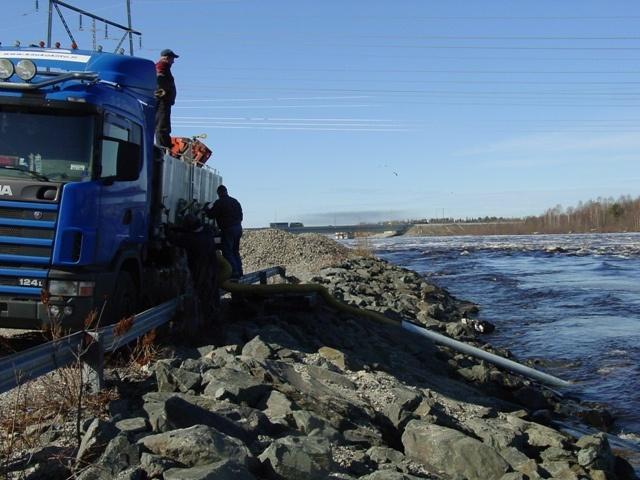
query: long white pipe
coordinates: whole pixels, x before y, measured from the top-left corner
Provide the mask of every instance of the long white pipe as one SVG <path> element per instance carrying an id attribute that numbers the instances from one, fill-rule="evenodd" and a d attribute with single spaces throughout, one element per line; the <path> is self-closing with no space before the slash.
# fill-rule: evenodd
<path id="1" fill-rule="evenodd" d="M 516 362 L 485 351 L 481 349 L 418 326 L 416 324 L 402 320 L 402 328 L 460 352 L 486 361 L 524 376 L 541 382 L 550 385 L 558 387 L 571 387 L 571 383 L 561 379 L 526 366 Z"/>

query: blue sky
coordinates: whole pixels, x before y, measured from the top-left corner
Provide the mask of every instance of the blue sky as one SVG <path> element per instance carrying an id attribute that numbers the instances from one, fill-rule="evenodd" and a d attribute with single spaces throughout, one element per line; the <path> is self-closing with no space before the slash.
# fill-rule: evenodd
<path id="1" fill-rule="evenodd" d="M 264 226 L 273 221 L 301 221 L 307 224 L 332 224 L 429 217 L 519 216 L 539 213 L 558 204 L 569 206 L 584 200 L 628 194 L 640 196 L 640 112 L 640 3 L 635 1 L 547 0 L 463 0 L 446 2 L 422 0 L 131 0 L 133 27 L 143 33 L 141 47 L 135 42 L 136 55 L 156 60 L 161 49 L 170 47 L 180 55 L 173 67 L 179 94 L 173 114 L 174 135 L 205 133 L 214 155 L 210 163 L 221 172 L 230 192 L 244 204 L 246 226 Z M 46 36 L 47 0 L 3 0 L 2 45 L 36 42 Z M 71 4 L 125 24 L 125 0 L 65 0 Z M 80 32 L 78 15 L 62 9 L 81 48 L 92 48 L 91 22 L 85 18 Z M 121 36 L 98 24 L 97 43 L 112 51 Z M 53 40 L 71 43 L 55 14 Z"/>

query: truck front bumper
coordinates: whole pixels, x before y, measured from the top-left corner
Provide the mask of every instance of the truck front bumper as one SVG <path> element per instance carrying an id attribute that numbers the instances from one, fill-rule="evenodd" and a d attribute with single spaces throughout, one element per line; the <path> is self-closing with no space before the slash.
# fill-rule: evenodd
<path id="1" fill-rule="evenodd" d="M 4 328 L 25 329 L 40 329 L 47 328 L 55 318 L 60 318 L 61 326 L 65 329 L 76 329 L 82 326 L 87 315 L 92 310 L 93 302 L 92 297 L 72 297 L 56 299 L 52 298 L 46 306 L 39 300 L 0 297 L 0 327 Z M 64 312 L 64 307 L 68 305 L 67 311 L 73 309 L 70 315 L 61 314 L 57 317 L 50 312 L 52 306 L 57 306 L 60 312 Z"/>
<path id="2" fill-rule="evenodd" d="M 50 278 L 74 281 L 84 281 L 95 282 L 96 287 L 92 296 L 51 296 L 45 305 L 40 298 L 9 296 L 5 295 L 0 297 L 0 328 L 29 329 L 46 329 L 56 320 L 64 330 L 71 329 L 75 330 L 83 328 L 90 313 L 94 310 L 100 313 L 103 304 L 115 281 L 113 273 L 92 273 L 83 275 L 71 274 L 59 271 L 50 271 Z"/>

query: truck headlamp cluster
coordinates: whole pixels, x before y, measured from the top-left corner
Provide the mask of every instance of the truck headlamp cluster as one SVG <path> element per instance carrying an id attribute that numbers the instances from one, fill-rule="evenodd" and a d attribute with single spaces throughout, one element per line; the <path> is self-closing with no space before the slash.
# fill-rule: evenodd
<path id="1" fill-rule="evenodd" d="M 6 80 L 15 74 L 24 81 L 30 81 L 37 75 L 37 67 L 33 61 L 25 59 L 19 60 L 15 65 L 8 59 L 0 58 L 0 80 Z"/>
<path id="2" fill-rule="evenodd" d="M 24 81 L 28 81 L 32 80 L 35 76 L 37 72 L 37 68 L 34 62 L 30 60 L 19 60 L 15 67 L 15 71 L 18 76 Z"/>
<path id="3" fill-rule="evenodd" d="M 14 73 L 14 66 L 12 62 L 7 59 L 0 59 L 0 80 L 6 80 L 11 77 Z"/>
<path id="4" fill-rule="evenodd" d="M 95 286 L 95 282 L 58 280 L 49 280 L 48 291 L 51 296 L 62 296 L 66 297 L 81 296 L 79 297 L 88 296 L 92 296 Z"/>

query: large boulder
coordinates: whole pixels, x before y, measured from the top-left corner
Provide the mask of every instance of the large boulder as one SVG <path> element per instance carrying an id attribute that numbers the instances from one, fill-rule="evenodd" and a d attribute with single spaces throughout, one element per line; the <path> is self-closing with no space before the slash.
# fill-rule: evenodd
<path id="1" fill-rule="evenodd" d="M 224 434 L 211 427 L 196 425 L 192 427 L 144 437 L 139 441 L 146 449 L 155 454 L 172 459 L 190 467 L 209 464 L 224 460 L 231 459 L 247 467 L 252 456 L 247 447 L 239 440 Z"/>
<path id="2" fill-rule="evenodd" d="M 470 480 L 498 480 L 509 471 L 509 465 L 498 453 L 495 449 L 454 429 L 415 420 L 408 423 L 402 436 L 402 442 L 407 456 L 417 461 L 434 466 L 452 476 L 461 476 Z"/>
<path id="3" fill-rule="evenodd" d="M 235 403 L 244 403 L 252 407 L 254 407 L 260 403 L 263 398 L 267 396 L 270 391 L 270 387 L 259 380 L 259 379 L 244 371 L 225 367 L 218 369 L 212 369 L 207 371 L 203 377 L 203 382 L 208 382 L 203 395 L 220 400 L 227 399 Z"/>
<path id="4" fill-rule="evenodd" d="M 96 456 L 100 454 L 111 440 L 118 434 L 118 430 L 113 423 L 105 421 L 96 417 L 89 425 L 81 440 L 76 456 L 76 461 L 88 462 L 92 461 Z"/>
<path id="5" fill-rule="evenodd" d="M 332 449 L 328 440 L 321 437 L 311 436 L 307 437 L 287 436 L 273 442 L 259 457 L 265 467 L 281 477 L 290 480 L 324 480 L 333 469 Z"/>
<path id="6" fill-rule="evenodd" d="M 235 462 L 230 460 L 224 460 L 215 463 L 192 467 L 187 469 L 181 468 L 173 468 L 164 472 L 163 477 L 164 480 L 254 480 L 255 478 L 244 465 Z"/>

